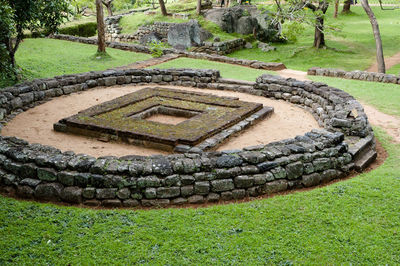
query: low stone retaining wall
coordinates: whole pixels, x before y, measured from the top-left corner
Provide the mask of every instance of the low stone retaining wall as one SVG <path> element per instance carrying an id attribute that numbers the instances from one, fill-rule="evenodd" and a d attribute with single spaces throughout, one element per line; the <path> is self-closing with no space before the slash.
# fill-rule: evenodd
<path id="1" fill-rule="evenodd" d="M 239 39 L 230 40 L 221 42 L 206 42 L 205 41 L 204 46 L 192 48 L 192 52 L 201 53 L 213 54 L 224 55 L 229 54 L 235 51 L 243 49 L 246 43 L 247 42 L 243 39 L 239 38 Z"/>
<path id="2" fill-rule="evenodd" d="M 343 78 L 348 79 L 352 79 L 366 81 L 380 82 L 387 83 L 400 84 L 400 77 L 392 74 L 388 74 L 373 72 L 361 71 L 357 70 L 353 71 L 346 71 L 339 69 L 329 68 L 325 68 L 313 67 L 308 70 L 307 74 L 310 75 L 323 76 Z"/>
<path id="3" fill-rule="evenodd" d="M 151 10 L 151 8 L 147 8 L 143 9 L 138 9 L 129 11 L 125 13 L 113 16 L 106 17 L 105 20 L 105 28 L 106 34 L 112 35 L 113 34 L 120 34 L 122 29 L 121 28 L 119 25 L 120 19 L 124 16 L 129 15 L 135 13 L 142 13 Z"/>
<path id="4" fill-rule="evenodd" d="M 170 27 L 178 23 L 158 22 L 154 22 L 154 24 L 140 26 L 137 31 L 133 34 L 120 34 L 121 29 L 118 25 L 120 24 L 114 22 L 112 25 L 107 26 L 106 36 L 106 40 L 113 42 L 113 41 L 118 42 L 129 42 L 138 41 L 144 36 L 149 34 L 153 32 L 157 33 L 162 39 L 163 42 L 167 42 L 168 31 Z"/>
<path id="5" fill-rule="evenodd" d="M 162 50 L 164 54 L 176 54 L 182 57 L 186 57 L 196 59 L 201 59 L 245 66 L 258 69 L 262 69 L 275 71 L 279 70 L 286 69 L 285 65 L 281 63 L 268 62 L 263 62 L 256 60 L 238 59 L 225 56 L 221 55 L 202 53 L 184 51 L 180 50 L 167 48 Z M 134 52 L 146 53 L 150 54 L 151 53 L 150 49 L 146 46 L 134 44 L 121 43 L 117 42 L 106 42 L 108 47 L 122 50 L 126 50 Z M 49 36 L 51 38 L 62 40 L 77 42 L 88 44 L 97 44 L 97 39 L 58 34 Z"/>
<path id="6" fill-rule="evenodd" d="M 0 114 L 5 121 L 12 119 L 15 115 L 52 98 L 101 86 L 111 86 L 127 84 L 159 84 L 241 91 L 247 93 L 289 101 L 310 111 L 327 130 L 314 130 L 302 136 L 262 145 L 249 147 L 243 149 L 219 152 L 205 152 L 151 156 L 147 157 L 141 156 L 108 157 L 94 158 L 90 156 L 71 152 L 62 152 L 55 148 L 38 144 L 30 144 L 23 140 L 13 137 L 0 137 L 0 187 L 3 192 L 40 200 L 61 201 L 91 206 L 120 207 L 130 207 L 141 206 L 150 207 L 174 204 L 217 202 L 221 200 L 235 200 L 297 188 L 314 186 L 346 175 L 355 167 L 362 169 L 376 157 L 372 131 L 362 107 L 354 98 L 345 92 L 317 82 L 305 82 L 268 75 L 260 76 L 256 82 L 242 82 L 220 78 L 219 72 L 214 70 L 193 70 L 189 69 L 151 70 L 127 69 L 129 70 L 112 70 L 60 76 L 49 79 L 39 79 L 14 86 L 0 91 Z"/>
<path id="7" fill-rule="evenodd" d="M 178 24 L 178 23 L 159 22 L 149 25 L 144 25 L 139 28 L 136 33 L 132 34 L 120 34 L 121 30 L 118 23 L 120 18 L 118 19 L 115 18 L 108 21 L 105 23 L 109 23 L 106 28 L 106 40 L 110 42 L 129 42 L 138 41 L 144 36 L 154 32 L 158 34 L 161 38 L 162 42 L 168 43 L 168 32 L 171 26 Z M 239 50 L 243 49 L 246 43 L 244 39 L 239 38 L 237 39 L 219 42 L 205 42 L 203 46 L 199 47 L 193 47 L 192 52 L 212 54 L 225 55 L 233 52 Z"/>

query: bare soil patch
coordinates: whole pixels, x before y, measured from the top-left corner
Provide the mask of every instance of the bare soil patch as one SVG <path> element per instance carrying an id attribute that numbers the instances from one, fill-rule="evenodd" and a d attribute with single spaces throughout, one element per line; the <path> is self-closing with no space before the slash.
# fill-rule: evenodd
<path id="1" fill-rule="evenodd" d="M 141 155 L 166 154 L 164 151 L 115 142 L 102 142 L 96 139 L 53 131 L 53 124 L 61 119 L 93 106 L 149 86 L 128 86 L 105 87 L 73 94 L 56 98 L 48 102 L 26 111 L 17 116 L 3 128 L 2 135 L 19 137 L 33 143 L 39 143 L 52 146 L 64 151 L 71 150 L 77 153 L 85 153 L 95 157 L 106 156 L 122 156 L 134 154 Z M 217 150 L 240 149 L 249 146 L 258 145 L 301 135 L 315 128 L 319 128 L 318 124 L 310 113 L 290 103 L 247 94 L 228 91 L 211 90 L 166 86 L 170 88 L 214 94 L 220 96 L 238 97 L 242 101 L 254 102 L 273 107 L 276 111 L 270 118 L 260 122 L 237 136 L 232 138 L 226 143 L 220 146 Z"/>

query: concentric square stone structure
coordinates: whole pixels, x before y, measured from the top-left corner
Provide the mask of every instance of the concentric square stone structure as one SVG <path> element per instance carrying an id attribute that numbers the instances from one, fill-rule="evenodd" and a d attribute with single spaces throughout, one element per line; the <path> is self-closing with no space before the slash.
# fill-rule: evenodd
<path id="1" fill-rule="evenodd" d="M 242 101 L 231 97 L 220 97 L 210 94 L 191 92 L 159 87 L 149 87 L 92 107 L 82 111 L 75 115 L 65 118 L 54 124 L 55 131 L 67 132 L 105 139 L 109 139 L 166 150 L 185 151 L 197 145 L 201 151 L 216 146 L 219 142 L 209 138 L 219 134 L 227 137 L 245 128 L 256 120 L 263 118 L 272 113 L 274 108 L 262 106 L 262 104 Z M 175 124 L 170 124 L 166 122 L 156 122 L 148 119 L 157 114 L 186 118 L 182 122 Z"/>

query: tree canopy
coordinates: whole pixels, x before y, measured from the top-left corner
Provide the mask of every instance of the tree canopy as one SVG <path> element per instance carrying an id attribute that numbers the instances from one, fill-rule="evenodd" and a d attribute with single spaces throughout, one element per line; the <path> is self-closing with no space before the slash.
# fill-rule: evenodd
<path id="1" fill-rule="evenodd" d="M 24 37 L 24 31 L 28 30 L 33 31 L 40 30 L 44 30 L 48 32 L 54 32 L 61 23 L 68 17 L 69 9 L 69 1 L 65 0 L 0 0 L 0 50 L 1 62 L 9 68 L 15 69 L 16 65 L 15 58 L 15 54 L 20 44 Z M 7 71 L 2 68 L 1 72 Z"/>

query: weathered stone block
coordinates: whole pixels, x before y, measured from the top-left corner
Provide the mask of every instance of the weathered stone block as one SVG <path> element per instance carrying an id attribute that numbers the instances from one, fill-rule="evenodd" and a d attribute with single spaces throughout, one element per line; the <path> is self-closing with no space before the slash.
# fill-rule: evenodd
<path id="1" fill-rule="evenodd" d="M 282 191 L 287 190 L 288 185 L 287 181 L 283 180 L 278 180 L 270 182 L 269 182 L 264 185 L 263 185 L 262 189 L 263 193 L 269 194 L 274 193 L 276 193 Z"/>
<path id="2" fill-rule="evenodd" d="M 35 198 L 46 200 L 59 200 L 61 192 L 63 188 L 63 186 L 61 184 L 57 183 L 47 183 L 43 184 L 40 184 L 36 187 L 35 192 Z"/>
<path id="3" fill-rule="evenodd" d="M 176 197 L 180 195 L 180 188 L 178 187 L 159 187 L 161 188 L 157 188 L 157 197 L 160 198 L 171 198 Z"/>
<path id="4" fill-rule="evenodd" d="M 100 189 L 96 189 L 96 198 L 99 199 L 114 199 L 116 196 L 117 189 L 115 188 L 104 188 Z"/>
<path id="5" fill-rule="evenodd" d="M 234 189 L 234 184 L 232 180 L 230 179 L 221 179 L 219 180 L 215 180 L 211 181 L 211 191 L 216 192 L 221 192 L 230 190 Z"/>
<path id="6" fill-rule="evenodd" d="M 304 175 L 302 178 L 302 183 L 305 187 L 309 187 L 318 185 L 321 181 L 321 175 L 317 173 L 315 173 L 308 175 Z"/>
<path id="7" fill-rule="evenodd" d="M 235 187 L 240 188 L 247 188 L 253 186 L 254 182 L 254 178 L 253 176 L 249 176 L 241 175 L 243 176 L 238 176 L 234 178 Z"/>
<path id="8" fill-rule="evenodd" d="M 157 192 L 156 188 L 146 188 L 144 192 L 144 195 L 146 199 L 155 199 L 157 196 Z"/>
<path id="9" fill-rule="evenodd" d="M 87 187 L 89 188 L 84 188 L 82 194 L 83 197 L 87 199 L 93 199 L 95 197 L 96 193 L 96 188 L 92 187 Z"/>
<path id="10" fill-rule="evenodd" d="M 192 185 L 188 185 L 190 186 L 185 186 L 181 187 L 181 194 L 183 197 L 187 197 L 193 195 L 194 193 L 194 186 Z"/>
<path id="11" fill-rule="evenodd" d="M 122 204 L 121 200 L 117 199 L 107 199 L 102 201 L 102 206 L 109 208 L 117 208 L 122 206 Z"/>
<path id="12" fill-rule="evenodd" d="M 140 205 L 140 202 L 138 200 L 132 199 L 126 199 L 128 200 L 124 200 L 122 203 L 122 206 L 125 207 L 136 207 Z"/>
<path id="13" fill-rule="evenodd" d="M 209 193 L 210 189 L 210 183 L 206 181 L 202 181 L 204 182 L 196 182 L 194 186 L 194 193 L 200 195 L 207 195 Z"/>
<path id="14" fill-rule="evenodd" d="M 146 176 L 148 177 L 144 177 L 138 178 L 137 183 L 137 184 L 139 188 L 154 187 L 159 187 L 160 185 L 160 180 L 155 176 Z"/>
<path id="15" fill-rule="evenodd" d="M 62 191 L 60 195 L 61 199 L 67 202 L 79 204 L 82 202 L 82 188 L 76 187 L 65 187 Z"/>
<path id="16" fill-rule="evenodd" d="M 302 175 L 304 170 L 303 163 L 301 162 L 297 162 L 289 164 L 286 166 L 287 178 L 290 179 L 296 179 Z"/>
<path id="17" fill-rule="evenodd" d="M 244 189 L 236 189 L 232 191 L 232 198 L 236 200 L 242 199 L 245 198 L 246 194 L 246 190 Z"/>
<path id="18" fill-rule="evenodd" d="M 48 168 L 38 168 L 37 171 L 38 177 L 40 180 L 47 181 L 56 181 L 57 179 L 57 172 L 55 170 Z"/>
<path id="19" fill-rule="evenodd" d="M 281 179 L 286 178 L 287 174 L 285 169 L 279 166 L 275 168 L 270 171 L 274 176 L 275 179 Z"/>
<path id="20" fill-rule="evenodd" d="M 118 189 L 117 196 L 118 198 L 124 200 L 124 199 L 128 199 L 130 197 L 131 193 L 129 189 L 127 188 L 123 188 L 119 190 Z"/>
<path id="21" fill-rule="evenodd" d="M 199 195 L 192 195 L 194 196 L 190 196 L 188 199 L 188 203 L 193 204 L 200 204 L 205 202 L 205 200 L 203 196 Z"/>

